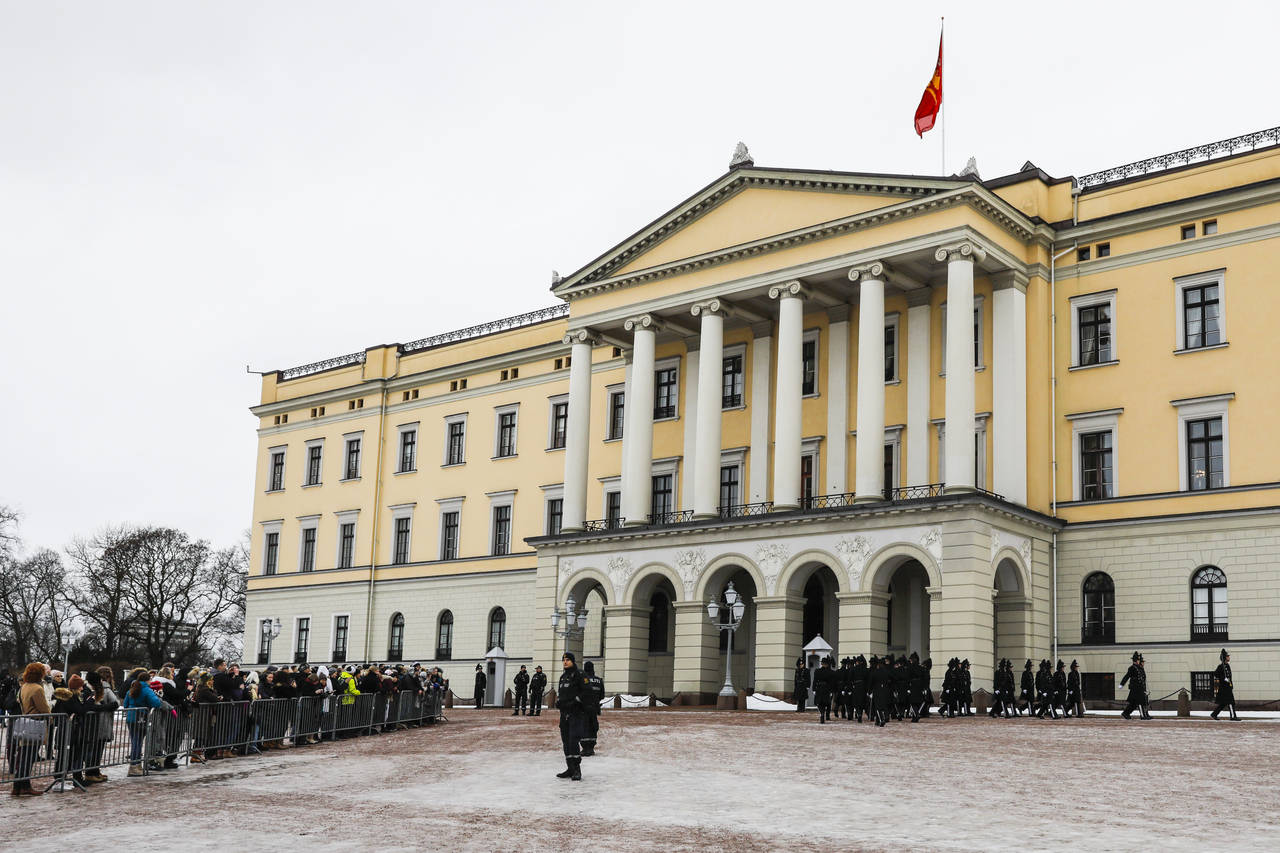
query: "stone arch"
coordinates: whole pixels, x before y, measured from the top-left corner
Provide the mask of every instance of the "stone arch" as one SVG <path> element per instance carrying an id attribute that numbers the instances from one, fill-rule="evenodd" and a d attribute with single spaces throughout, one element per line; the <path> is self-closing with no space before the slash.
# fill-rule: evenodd
<path id="1" fill-rule="evenodd" d="M 888 583 L 894 572 L 902 563 L 913 559 L 919 562 L 928 576 L 931 587 L 942 587 L 942 578 L 940 568 L 932 554 L 910 543 L 898 542 L 883 547 L 869 558 L 860 578 L 857 591 L 870 592 L 887 587 Z"/>
<path id="2" fill-rule="evenodd" d="M 769 595 L 769 588 L 758 566 L 749 558 L 744 555 L 736 553 L 730 553 L 718 556 L 709 561 L 699 574 L 691 601 L 704 601 L 708 596 L 708 587 L 712 579 L 724 569 L 731 567 L 741 568 L 749 574 L 756 586 L 757 595 Z"/>
<path id="3" fill-rule="evenodd" d="M 784 594 L 800 575 L 802 569 L 814 564 L 826 565 L 836 577 L 839 592 L 844 593 L 852 591 L 845 565 L 839 558 L 821 549 L 808 549 L 791 558 L 783 568 L 776 583 L 775 595 Z"/>
<path id="4" fill-rule="evenodd" d="M 585 567 L 574 571 L 570 576 L 561 582 L 556 605 L 561 608 L 571 593 L 578 602 L 584 601 L 586 595 L 594 586 L 598 585 L 604 590 L 606 603 L 616 596 L 616 591 L 611 580 L 601 571 L 592 567 Z"/>
<path id="5" fill-rule="evenodd" d="M 651 562 L 643 565 L 634 572 L 618 602 L 622 604 L 637 604 L 636 596 L 641 590 L 642 585 L 655 578 L 663 578 L 670 582 L 676 594 L 672 603 L 684 600 L 685 589 L 683 580 L 675 570 L 665 564 L 657 562 Z"/>
<path id="6" fill-rule="evenodd" d="M 1006 546 L 999 549 L 991 562 L 993 588 L 1002 580 L 1016 579 L 1018 587 L 1017 592 L 1030 596 L 1032 588 L 1029 571 L 1023 560 L 1022 555 L 1014 548 Z M 1001 574 L 1001 568 L 1007 559 L 1012 565 L 1014 572 Z"/>

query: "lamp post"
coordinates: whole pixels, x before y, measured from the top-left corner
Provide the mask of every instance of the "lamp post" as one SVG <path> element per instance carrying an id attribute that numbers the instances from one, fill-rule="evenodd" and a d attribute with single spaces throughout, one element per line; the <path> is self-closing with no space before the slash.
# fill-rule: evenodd
<path id="1" fill-rule="evenodd" d="M 270 643 L 267 650 L 267 659 L 266 663 L 270 664 L 270 658 L 275 639 L 280 635 L 282 628 L 281 620 L 277 617 L 269 624 L 269 629 Z"/>
<path id="2" fill-rule="evenodd" d="M 713 597 L 708 600 L 707 609 L 709 618 L 717 629 L 729 632 L 726 648 L 726 675 L 724 684 L 719 694 L 720 697 L 733 697 L 737 695 L 732 683 L 731 666 L 734 633 L 741 625 L 745 611 L 745 603 L 730 581 L 727 585 L 723 595 L 724 605 Z"/>
<path id="3" fill-rule="evenodd" d="M 570 639 L 582 639 L 587 624 L 588 614 L 588 609 L 576 610 L 577 604 L 571 595 L 566 602 L 564 610 L 554 609 L 550 617 L 553 630 L 556 636 L 566 641 Z"/>
<path id="4" fill-rule="evenodd" d="M 62 631 L 60 635 L 64 652 L 64 659 L 63 676 L 65 680 L 69 681 L 70 677 L 69 668 L 69 656 L 72 644 L 75 638 L 75 634 L 69 628 Z"/>

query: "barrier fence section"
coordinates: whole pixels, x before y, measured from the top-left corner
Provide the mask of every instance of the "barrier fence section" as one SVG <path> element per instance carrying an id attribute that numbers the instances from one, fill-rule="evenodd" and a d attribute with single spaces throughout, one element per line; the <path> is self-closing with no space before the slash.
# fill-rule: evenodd
<path id="1" fill-rule="evenodd" d="M 134 708 L 89 714 L 0 715 L 0 785 L 48 780 L 47 788 L 71 779 L 100 777 L 104 768 L 136 765 L 144 775 L 164 764 L 241 754 L 277 746 L 304 744 L 425 724 L 443 718 L 443 692 L 436 690 L 387 694 L 330 694 L 310 697 L 199 704 L 187 709 Z"/>

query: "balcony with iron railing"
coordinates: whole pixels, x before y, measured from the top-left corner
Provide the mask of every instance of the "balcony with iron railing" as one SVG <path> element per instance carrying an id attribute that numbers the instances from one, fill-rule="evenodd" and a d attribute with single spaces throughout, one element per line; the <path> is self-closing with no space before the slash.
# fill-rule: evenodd
<path id="1" fill-rule="evenodd" d="M 1215 621 L 1209 622 L 1194 621 L 1191 626 L 1192 641 L 1215 642 L 1226 641 L 1228 637 L 1228 621 Z"/>

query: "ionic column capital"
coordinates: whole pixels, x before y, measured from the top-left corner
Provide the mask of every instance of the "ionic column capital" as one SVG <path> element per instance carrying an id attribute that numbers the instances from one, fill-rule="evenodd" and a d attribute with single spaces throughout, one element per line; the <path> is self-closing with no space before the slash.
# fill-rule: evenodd
<path id="1" fill-rule="evenodd" d="M 769 289 L 769 298 L 778 300 L 790 298 L 807 299 L 811 294 L 809 289 L 805 284 L 798 280 L 794 280 L 783 284 L 771 286 Z"/>
<path id="2" fill-rule="evenodd" d="M 935 252 L 935 260 L 939 262 L 965 260 L 981 262 L 985 261 L 987 254 L 985 250 L 971 241 L 963 241 L 954 245 L 939 247 Z"/>
<path id="3" fill-rule="evenodd" d="M 887 265 L 881 261 L 875 261 L 854 267 L 849 270 L 848 277 L 851 282 L 868 281 L 874 280 L 884 282 L 887 278 L 890 271 Z"/>
<path id="4" fill-rule="evenodd" d="M 733 310 L 730 304 L 719 298 L 713 298 L 708 300 L 694 303 L 691 307 L 691 314 L 695 317 L 699 317 L 705 315 L 718 315 L 722 317 L 733 316 Z"/>
<path id="5" fill-rule="evenodd" d="M 645 313 L 628 318 L 624 321 L 624 326 L 625 330 L 630 332 L 641 331 L 650 331 L 657 332 L 663 330 L 663 325 L 659 318 L 649 313 Z"/>
<path id="6" fill-rule="evenodd" d="M 570 329 L 563 337 L 563 343 L 567 345 L 578 344 L 588 344 L 594 347 L 599 344 L 600 340 L 595 331 L 585 327 L 577 329 Z"/>

